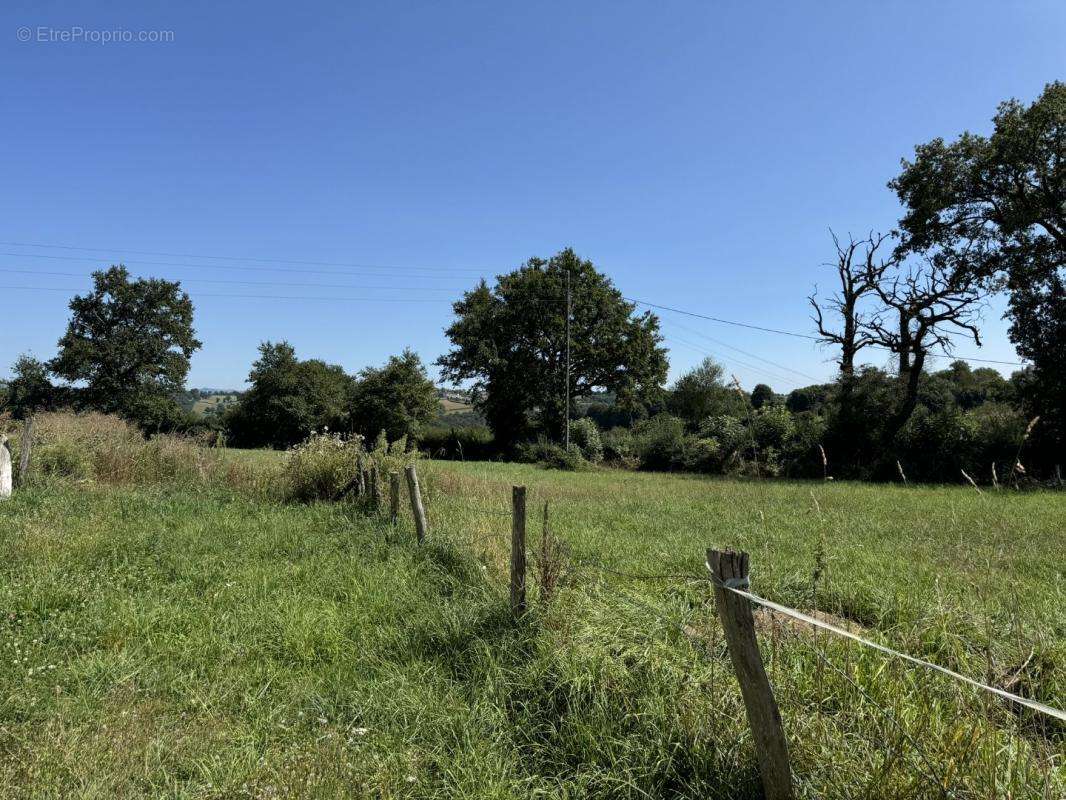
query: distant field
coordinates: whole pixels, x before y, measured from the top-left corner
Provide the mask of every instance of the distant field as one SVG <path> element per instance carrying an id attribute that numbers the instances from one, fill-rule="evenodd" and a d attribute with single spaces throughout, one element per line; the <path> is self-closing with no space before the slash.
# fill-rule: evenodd
<path id="1" fill-rule="evenodd" d="M 445 414 L 456 412 L 467 412 L 473 410 L 472 404 L 460 402 L 445 398 L 440 401 Z"/>
<path id="2" fill-rule="evenodd" d="M 194 414 L 201 415 L 205 414 L 208 410 L 222 406 L 236 401 L 237 397 L 236 395 L 217 394 L 204 397 L 194 403 L 192 410 Z"/>
<path id="3" fill-rule="evenodd" d="M 234 493 L 173 486 L 118 488 L 48 484 L 27 488 L 0 508 L 0 707 L 0 797 L 342 798 L 655 798 L 759 797 L 758 780 L 740 698 L 709 597 L 701 559 L 707 545 L 743 547 L 751 551 L 754 591 L 797 608 L 812 609 L 894 647 L 1033 696 L 1066 706 L 1066 494 L 977 494 L 967 489 L 786 482 L 766 483 L 620 472 L 562 473 L 514 464 L 423 462 L 431 531 L 430 545 L 415 547 L 407 515 L 397 530 L 346 505 L 287 506 Z M 763 649 L 788 733 L 801 797 L 1060 798 L 1066 794 L 1066 730 L 884 657 L 759 615 Z M 569 548 L 562 587 L 549 605 L 537 603 L 524 624 L 510 622 L 505 595 L 511 485 L 528 485 L 535 575 L 544 501 L 551 529 Z M 268 474 L 282 462 L 278 453 L 229 451 L 229 458 Z M 593 565 L 644 575 L 693 576 L 631 580 Z M 678 629 L 682 622 L 704 643 L 696 648 Z"/>

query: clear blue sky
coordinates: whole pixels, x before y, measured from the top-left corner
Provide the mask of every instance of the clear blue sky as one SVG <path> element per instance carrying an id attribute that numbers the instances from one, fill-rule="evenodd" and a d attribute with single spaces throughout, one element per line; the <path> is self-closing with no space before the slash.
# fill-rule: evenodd
<path id="1" fill-rule="evenodd" d="M 430 363 L 444 350 L 451 300 L 477 280 L 570 245 L 608 272 L 626 295 L 722 317 L 804 332 L 811 328 L 805 297 L 815 282 L 829 285 L 830 226 L 842 233 L 892 228 L 899 210 L 886 184 L 916 143 L 968 129 L 986 132 L 998 101 L 1013 96 L 1030 101 L 1048 81 L 1066 77 L 1066 4 L 1060 2 L 766 3 L 262 3 L 252 6 L 194 2 L 45 3 L 8 1 L 0 12 L 3 134 L 1 241 L 102 248 L 96 251 L 0 245 L 0 375 L 21 351 L 50 358 L 65 325 L 69 295 L 90 285 L 86 278 L 44 272 L 79 273 L 123 260 L 135 273 L 182 279 L 196 303 L 196 327 L 205 347 L 194 356 L 189 386 L 241 386 L 261 339 L 289 339 L 302 357 L 321 357 L 354 371 L 411 345 Z M 662 313 L 674 375 L 713 352 L 748 385 L 764 380 L 782 391 L 832 375 L 831 355 L 806 342 Z M 77 26 L 87 31 L 172 31 L 172 42 L 146 43 L 41 41 Z M 988 358 L 1014 360 L 996 304 L 987 314 L 987 347 L 959 349 Z M 393 269 L 277 264 L 182 257 L 141 256 L 133 251 L 389 266 Z M 210 296 L 235 294 L 331 298 L 294 300 Z M 290 286 L 258 286 L 220 281 L 286 283 Z M 352 300 L 406 297 L 420 302 Z"/>

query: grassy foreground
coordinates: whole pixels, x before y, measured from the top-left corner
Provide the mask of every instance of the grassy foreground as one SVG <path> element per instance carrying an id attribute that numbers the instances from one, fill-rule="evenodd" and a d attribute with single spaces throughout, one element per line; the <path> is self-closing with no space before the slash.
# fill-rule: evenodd
<path id="1" fill-rule="evenodd" d="M 514 464 L 423 464 L 434 541 L 418 549 L 406 518 L 397 530 L 346 505 L 285 505 L 236 490 L 172 485 L 113 487 L 52 482 L 28 487 L 0 509 L 0 797 L 478 797 L 759 797 L 758 778 L 739 695 L 705 581 L 680 578 L 634 581 L 598 569 L 700 577 L 703 551 L 709 545 L 743 547 L 752 553 L 754 590 L 783 604 L 819 611 L 880 641 L 1063 708 L 1066 703 L 1066 495 L 974 493 L 972 489 L 744 482 L 610 472 L 564 474 Z M 801 797 L 1062 797 L 1066 792 L 1066 730 L 953 683 L 761 614 L 763 648 L 788 732 Z M 548 501 L 550 528 L 568 547 L 560 590 L 517 625 L 507 615 L 504 583 L 511 484 L 529 486 L 532 550 L 539 544 L 541 502 Z M 258 454 L 247 462 L 269 472 L 274 459 Z"/>

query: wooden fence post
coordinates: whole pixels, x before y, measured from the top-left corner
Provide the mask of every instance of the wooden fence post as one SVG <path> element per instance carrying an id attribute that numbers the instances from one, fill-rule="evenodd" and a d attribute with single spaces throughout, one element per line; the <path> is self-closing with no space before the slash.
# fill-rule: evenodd
<path id="1" fill-rule="evenodd" d="M 382 503 L 382 493 L 379 479 L 378 466 L 375 464 L 370 467 L 369 477 L 371 505 L 372 509 L 376 512 L 380 510 Z"/>
<path id="2" fill-rule="evenodd" d="M 399 472 L 391 472 L 389 475 L 390 497 L 390 520 L 393 525 L 397 524 L 399 516 L 400 498 L 401 485 Z"/>
<path id="3" fill-rule="evenodd" d="M 405 471 L 409 492 L 411 505 L 417 533 L 417 541 L 422 544 L 428 534 L 428 530 L 415 464 L 406 467 Z"/>
<path id="4" fill-rule="evenodd" d="M 29 476 L 30 462 L 30 455 L 32 446 L 35 417 L 31 416 L 24 422 L 20 444 L 20 452 L 18 478 L 19 487 L 26 485 Z"/>
<path id="5" fill-rule="evenodd" d="M 10 497 L 12 493 L 12 464 L 11 453 L 7 443 L 8 439 L 6 435 L 0 434 L 0 499 L 5 499 Z"/>
<path id="6" fill-rule="evenodd" d="M 513 511 L 512 540 L 510 572 L 510 601 L 512 613 L 516 618 L 522 616 L 526 609 L 526 486 L 514 486 L 512 499 Z"/>
<path id="7" fill-rule="evenodd" d="M 711 572 L 717 609 L 722 623 L 732 663 L 739 682 L 754 742 L 766 800 L 792 800 L 793 792 L 787 744 L 780 714 L 762 660 L 757 641 L 751 604 L 749 600 L 723 587 L 731 585 L 746 586 L 749 573 L 748 553 L 707 549 L 707 563 Z"/>

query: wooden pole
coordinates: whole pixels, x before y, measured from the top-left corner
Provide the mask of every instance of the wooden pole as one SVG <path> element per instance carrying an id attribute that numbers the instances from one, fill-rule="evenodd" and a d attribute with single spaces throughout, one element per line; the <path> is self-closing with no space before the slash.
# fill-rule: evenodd
<path id="1" fill-rule="evenodd" d="M 420 491 L 419 483 L 415 465 L 412 464 L 406 467 L 405 471 L 409 492 L 411 506 L 416 528 L 418 543 L 423 543 L 428 534 L 428 528 Z"/>
<path id="2" fill-rule="evenodd" d="M 393 525 L 397 524 L 399 516 L 401 486 L 399 473 L 395 472 L 391 472 L 389 476 L 390 496 L 390 520 Z"/>
<path id="3" fill-rule="evenodd" d="M 32 415 L 24 423 L 22 434 L 20 441 L 20 452 L 18 478 L 19 485 L 24 486 L 27 482 L 29 476 L 30 460 L 30 456 L 32 445 L 35 419 Z"/>
<path id="4" fill-rule="evenodd" d="M 732 583 L 746 584 L 749 573 L 748 553 L 707 549 L 707 564 L 712 574 L 716 604 L 733 666 L 739 682 L 754 742 L 766 800 L 792 800 L 793 792 L 787 744 L 780 714 L 762 660 L 756 636 L 751 604 L 747 599 L 723 587 Z"/>
<path id="5" fill-rule="evenodd" d="M 510 572 L 510 601 L 512 613 L 516 618 L 522 616 L 526 610 L 526 486 L 514 486 L 512 499 L 513 511 L 512 542 Z"/>
<path id="6" fill-rule="evenodd" d="M 0 434 L 0 500 L 5 499 L 10 497 L 12 493 L 12 464 L 11 453 L 7 443 L 7 436 Z"/>
<path id="7" fill-rule="evenodd" d="M 377 465 L 375 464 L 370 467 L 369 475 L 371 504 L 372 508 L 375 512 L 380 510 L 382 503 L 382 494 Z"/>

